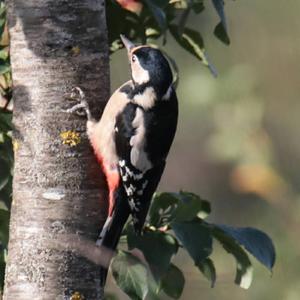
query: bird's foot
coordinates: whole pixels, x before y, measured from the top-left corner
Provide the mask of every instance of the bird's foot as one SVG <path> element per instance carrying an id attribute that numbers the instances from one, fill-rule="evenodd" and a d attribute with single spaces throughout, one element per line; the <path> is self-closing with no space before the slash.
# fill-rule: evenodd
<path id="1" fill-rule="evenodd" d="M 71 100 L 76 100 L 76 102 L 79 102 L 72 107 L 66 110 L 66 112 L 72 114 L 72 113 L 76 113 L 77 115 L 82 116 L 86 115 L 89 121 L 92 118 L 88 103 L 87 103 L 84 92 L 78 87 L 74 87 L 68 97 Z"/>

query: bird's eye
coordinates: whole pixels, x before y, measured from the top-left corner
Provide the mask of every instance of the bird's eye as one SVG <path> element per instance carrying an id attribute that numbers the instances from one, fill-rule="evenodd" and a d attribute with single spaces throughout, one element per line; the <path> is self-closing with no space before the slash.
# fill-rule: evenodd
<path id="1" fill-rule="evenodd" d="M 132 62 L 135 62 L 137 59 L 136 55 L 132 55 L 132 60 L 131 58 Z"/>

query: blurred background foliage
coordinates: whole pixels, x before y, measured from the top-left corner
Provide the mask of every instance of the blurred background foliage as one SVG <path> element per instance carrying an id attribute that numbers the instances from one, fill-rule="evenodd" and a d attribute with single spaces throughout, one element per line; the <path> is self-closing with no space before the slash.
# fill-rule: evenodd
<path id="1" fill-rule="evenodd" d="M 300 291 L 300 271 L 298 265 L 300 249 L 298 216 L 300 212 L 299 170 L 300 148 L 298 133 L 300 105 L 299 98 L 299 58 L 300 48 L 299 31 L 300 23 L 298 15 L 300 3 L 296 1 L 252 0 L 226 1 L 227 22 L 220 23 L 223 15 L 216 12 L 216 1 L 173 1 L 173 7 L 167 15 L 163 15 L 160 10 L 168 1 L 158 0 L 157 6 L 151 7 L 144 2 L 152 16 L 148 18 L 149 29 L 146 38 L 143 29 L 137 37 L 130 29 L 130 22 L 136 22 L 136 28 L 142 28 L 139 17 L 132 11 L 119 10 L 120 15 L 110 11 L 113 2 L 108 1 L 108 25 L 118 34 L 120 20 L 129 20 L 126 24 L 121 23 L 123 33 L 142 42 L 152 42 L 152 38 L 159 38 L 158 44 L 175 60 L 179 69 L 180 83 L 177 90 L 180 103 L 180 115 L 178 131 L 159 190 L 172 191 L 182 188 L 197 193 L 211 201 L 213 213 L 208 220 L 240 226 L 255 226 L 269 233 L 277 246 L 278 258 L 271 280 L 263 268 L 257 265 L 255 269 L 256 275 L 251 289 L 244 291 L 232 284 L 234 276 L 234 260 L 228 260 L 219 246 L 213 257 L 216 262 L 218 277 L 216 287 L 212 290 L 209 284 L 183 252 L 177 257 L 175 263 L 183 269 L 187 280 L 182 299 L 215 299 L 298 300 Z M 0 229 L 0 268 L 3 268 L 7 235 L 8 210 L 10 201 L 12 156 L 10 114 L 2 108 L 0 119 L 0 173 L 4 174 L 0 183 Z M 3 19 L 3 5 L 1 1 L 0 20 L 0 29 L 3 34 L 0 45 L 0 74 L 1 104 L 10 105 L 10 77 L 7 53 L 8 40 Z M 111 55 L 112 90 L 128 79 L 127 58 L 123 50 Z M 194 58 L 177 46 L 176 33 L 184 33 L 182 24 L 201 32 L 201 38 L 197 37 L 197 46 L 187 38 L 183 48 L 194 52 Z M 213 61 L 218 70 L 217 80 L 196 62 L 198 58 L 215 74 L 214 68 L 209 61 Z M 121 46 L 110 30 L 111 52 L 117 50 Z M 197 3 L 198 9 L 183 7 L 184 3 Z M 205 3 L 205 13 L 201 14 L 201 3 Z M 231 47 L 225 46 L 229 43 L 227 29 L 231 40 Z M 213 31 L 224 43 L 213 37 Z M 119 293 L 112 284 L 110 290 Z M 123 293 L 120 298 L 125 299 Z"/>
<path id="2" fill-rule="evenodd" d="M 212 212 L 208 220 L 240 226 L 254 226 L 268 232 L 273 239 L 277 249 L 277 260 L 271 279 L 265 269 L 255 264 L 255 276 L 251 289 L 244 291 L 231 283 L 234 276 L 234 260 L 227 258 L 221 248 L 215 250 L 214 258 L 218 275 L 216 285 L 212 290 L 209 284 L 183 253 L 176 258 L 175 264 L 183 268 L 186 278 L 186 285 L 181 299 L 298 300 L 300 292 L 299 250 L 300 246 L 299 234 L 300 194 L 300 141 L 298 132 L 300 109 L 299 95 L 300 79 L 300 66 L 299 62 L 300 44 L 299 36 L 300 28 L 299 12 L 300 3 L 296 1 L 252 0 L 226 1 L 227 25 L 231 42 L 229 47 L 218 41 L 212 34 L 219 19 L 210 1 L 205 1 L 207 10 L 203 14 L 190 16 L 186 26 L 200 30 L 206 46 L 206 51 L 219 72 L 217 80 L 191 56 L 181 49 L 171 35 L 167 32 L 167 43 L 163 49 L 175 59 L 179 69 L 180 82 L 177 91 L 180 103 L 180 116 L 177 134 L 159 190 L 172 191 L 182 188 L 197 193 L 212 203 Z M 112 91 L 129 78 L 127 58 L 124 50 L 111 55 Z M 163 45 L 162 37 L 159 45 Z"/>

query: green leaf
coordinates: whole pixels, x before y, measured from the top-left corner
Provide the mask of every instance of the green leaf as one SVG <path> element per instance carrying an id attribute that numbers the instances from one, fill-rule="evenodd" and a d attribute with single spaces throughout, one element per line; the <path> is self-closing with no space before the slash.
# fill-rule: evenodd
<path id="1" fill-rule="evenodd" d="M 173 229 L 176 236 L 193 259 L 196 265 L 197 265 L 209 256 L 212 252 L 212 238 L 210 230 L 207 226 L 204 226 L 202 221 L 198 219 L 188 222 L 177 222 L 171 223 L 171 228 Z"/>
<path id="2" fill-rule="evenodd" d="M 206 63 L 204 52 L 204 44 L 203 39 L 200 33 L 197 31 L 187 28 L 185 28 L 182 34 L 183 35 L 180 35 L 178 26 L 174 25 L 170 25 L 169 28 L 171 33 L 179 44 L 189 52 L 204 63 Z"/>
<path id="3" fill-rule="evenodd" d="M 12 115 L 13 114 L 9 113 L 0 112 L 0 131 L 6 132 L 7 131 L 12 129 Z"/>
<path id="4" fill-rule="evenodd" d="M 163 278 L 162 279 L 161 285 L 161 289 L 169 296 L 175 299 L 179 299 L 182 294 L 185 282 L 184 276 L 180 269 L 173 264 L 171 264 L 167 272 Z"/>
<path id="5" fill-rule="evenodd" d="M 192 3 L 193 1 L 192 7 L 193 11 L 197 14 L 201 13 L 205 8 L 203 2 L 203 0 L 193 0 Z"/>
<path id="6" fill-rule="evenodd" d="M 212 0 L 213 5 L 215 9 L 216 10 L 222 24 L 225 31 L 227 32 L 227 24 L 225 15 L 224 6 L 224 1 L 222 0 Z"/>
<path id="7" fill-rule="evenodd" d="M 7 49 L 6 48 L 8 47 L 2 48 L 0 45 L 0 63 L 2 63 L 4 61 L 8 60 L 9 54 Z"/>
<path id="8" fill-rule="evenodd" d="M 138 258 L 127 252 L 123 251 L 119 251 L 119 253 L 112 259 L 111 266 L 112 273 L 113 277 L 117 284 L 131 299 L 136 300 L 141 300 L 146 298 L 148 291 L 147 268 L 141 262 Z"/>
<path id="9" fill-rule="evenodd" d="M 10 70 L 10 63 L 5 61 L 6 62 L 2 61 L 1 60 L 0 67 L 0 74 L 4 74 L 5 73 L 10 72 L 11 68 Z"/>
<path id="10" fill-rule="evenodd" d="M 4 160 L 8 163 L 11 168 L 12 168 L 13 162 L 13 152 L 12 141 L 10 137 L 6 134 L 0 132 L 0 160 L 1 158 Z M 0 172 L 1 174 L 1 169 Z M 0 165 L 1 167 L 1 163 Z"/>
<path id="11" fill-rule="evenodd" d="M 169 9 L 167 7 L 170 1 L 171 0 L 148 0 L 150 1 L 159 7 L 164 10 L 165 10 Z"/>
<path id="12" fill-rule="evenodd" d="M 191 11 L 191 8 L 189 7 L 183 11 L 180 17 L 178 24 L 178 34 L 181 35 L 182 35 L 187 22 L 189 16 Z"/>
<path id="13" fill-rule="evenodd" d="M 10 207 L 12 198 L 12 177 L 10 177 L 9 181 L 3 189 L 1 190 L 0 195 L 0 206 L 1 208 L 5 208 L 5 210 Z"/>
<path id="14" fill-rule="evenodd" d="M 1 1 L 0 6 L 0 35 L 1 37 L 4 31 L 6 20 L 6 8 L 4 2 Z"/>
<path id="15" fill-rule="evenodd" d="M 165 31 L 167 27 L 167 22 L 166 15 L 164 11 L 161 7 L 157 5 L 155 1 L 148 0 L 144 0 L 144 1 L 148 7 L 154 18 L 161 29 L 163 31 Z"/>
<path id="16" fill-rule="evenodd" d="M 225 233 L 233 238 L 240 244 L 260 262 L 264 265 L 271 271 L 274 264 L 276 255 L 274 246 L 272 241 L 268 235 L 261 231 L 257 229 L 249 227 L 243 228 L 237 228 L 225 225 L 215 225 L 218 227 Z"/>
<path id="17" fill-rule="evenodd" d="M 9 228 L 9 223 L 10 213 L 6 210 L 0 209 L 0 240 L 1 244 L 7 247 L 8 242 Z"/>
<path id="18" fill-rule="evenodd" d="M 109 292 L 105 292 L 104 295 L 104 300 L 118 300 L 118 297 L 114 294 Z"/>
<path id="19" fill-rule="evenodd" d="M 180 201 L 178 202 L 178 206 L 175 212 L 175 221 L 177 222 L 190 221 L 197 217 L 199 217 L 203 219 L 208 216 L 211 211 L 210 205 L 208 201 L 202 199 L 197 195 L 193 193 L 187 192 L 182 192 L 175 194 Z"/>
<path id="20" fill-rule="evenodd" d="M 230 236 L 217 226 L 212 225 L 213 227 L 212 232 L 214 236 L 222 245 L 226 251 L 234 256 L 236 260 L 237 264 L 237 268 L 235 280 L 235 283 L 245 289 L 249 288 L 251 284 L 253 275 L 253 270 L 251 262 L 247 254 L 239 244 Z"/>
<path id="21" fill-rule="evenodd" d="M 161 31 L 156 28 L 152 27 L 147 27 L 147 28 L 145 32 L 147 40 L 147 44 L 151 43 L 152 40 L 154 40 L 158 39 L 161 35 Z"/>
<path id="22" fill-rule="evenodd" d="M 108 35 L 110 46 L 110 51 L 111 53 L 123 48 L 123 44 L 120 40 L 120 34 L 125 34 L 130 40 L 134 40 L 138 38 L 142 38 L 144 31 L 144 27 L 140 23 L 139 17 L 135 14 L 129 11 L 122 8 L 117 2 L 113 1 L 106 1 L 106 11 L 108 30 Z"/>
<path id="23" fill-rule="evenodd" d="M 127 239 L 129 250 L 133 250 L 135 248 L 141 250 L 155 278 L 155 279 L 159 280 L 162 275 L 166 273 L 169 267 L 172 256 L 177 253 L 178 249 L 178 244 L 175 238 L 171 235 L 161 231 L 157 230 L 147 230 L 141 235 L 136 235 L 131 226 L 131 230 L 129 227 L 127 233 Z"/>
<path id="24" fill-rule="evenodd" d="M 230 39 L 221 21 L 215 28 L 214 32 L 215 36 L 221 40 L 221 41 L 227 45 L 231 44 L 230 43 Z"/>
<path id="25" fill-rule="evenodd" d="M 150 217 L 149 221 L 150 225 L 155 226 L 156 228 L 165 226 L 166 225 L 170 223 L 174 217 L 173 215 L 175 211 L 178 206 L 178 199 L 173 195 L 175 194 L 167 193 L 162 193 L 158 194 L 155 194 L 149 211 L 149 217 Z"/>
<path id="26" fill-rule="evenodd" d="M 0 191 L 6 186 L 9 181 L 11 174 L 10 172 L 11 170 L 10 166 L 7 161 L 0 157 Z"/>
<path id="27" fill-rule="evenodd" d="M 204 44 L 203 39 L 201 35 L 198 31 L 193 30 L 186 27 L 183 31 L 182 35 L 181 36 L 177 25 L 170 25 L 169 28 L 171 33 L 175 39 L 181 46 L 198 59 L 206 66 L 208 67 L 211 72 L 214 76 L 218 76 L 214 66 L 211 64 L 204 48 Z"/>
<path id="28" fill-rule="evenodd" d="M 208 201 L 202 199 L 197 195 L 192 193 L 182 192 L 177 193 L 161 193 L 155 195 L 150 208 L 150 225 L 157 227 L 161 227 L 169 224 L 174 221 L 182 222 L 192 220 L 197 217 L 205 218 L 210 212 L 210 205 Z"/>
<path id="29" fill-rule="evenodd" d="M 199 269 L 203 274 L 211 283 L 211 287 L 213 288 L 215 284 L 216 278 L 216 270 L 213 261 L 209 258 L 207 258 L 197 264 L 197 266 Z"/>
<path id="30" fill-rule="evenodd" d="M 6 21 L 4 17 L 0 17 L 0 35 L 1 37 L 3 33 L 5 28 Z"/>
<path id="31" fill-rule="evenodd" d="M 3 0 L 1 0 L 0 3 L 0 17 L 3 18 L 5 14 L 6 10 L 6 8 L 5 4 Z"/>
<path id="32" fill-rule="evenodd" d="M 1 290 L 3 290 L 4 282 L 5 269 L 6 261 L 5 263 L 6 250 L 0 242 L 0 293 L 1 295 Z"/>
<path id="33" fill-rule="evenodd" d="M 170 3 L 177 9 L 183 10 L 188 8 L 188 4 L 189 5 L 187 0 L 171 0 Z"/>

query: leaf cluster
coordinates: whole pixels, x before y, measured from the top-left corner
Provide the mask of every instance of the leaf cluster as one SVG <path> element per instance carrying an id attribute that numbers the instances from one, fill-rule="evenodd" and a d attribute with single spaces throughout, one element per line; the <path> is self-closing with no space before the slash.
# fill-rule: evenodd
<path id="1" fill-rule="evenodd" d="M 11 202 L 12 188 L 13 151 L 12 146 L 12 137 L 11 139 L 12 131 L 12 116 L 10 112 L 6 110 L 6 108 L 11 98 L 11 81 L 10 64 L 8 48 L 8 35 L 6 23 L 6 9 L 2 0 L 0 3 L 0 290 L 2 289 L 4 280 L 5 262 L 8 242 L 9 224 L 9 219 L 10 215 L 9 210 Z"/>
<path id="2" fill-rule="evenodd" d="M 0 112 L 0 291 L 2 287 L 4 280 L 5 260 L 8 242 L 9 224 L 9 217 L 10 215 L 9 210 L 11 202 L 12 190 L 12 180 L 13 158 L 13 154 L 11 134 L 11 113 L 5 112 Z"/>
<path id="3" fill-rule="evenodd" d="M 215 265 L 211 257 L 213 250 L 214 241 L 218 241 L 228 253 L 236 259 L 236 270 L 235 283 L 246 289 L 250 286 L 252 279 L 252 264 L 249 257 L 249 253 L 271 271 L 275 261 L 275 251 L 272 241 L 264 232 L 251 227 L 241 228 L 207 222 L 205 218 L 210 212 L 209 202 L 192 193 L 184 192 L 177 193 L 163 193 L 155 195 L 150 210 L 147 224 L 142 235 L 138 236 L 134 233 L 132 225 L 128 225 L 125 230 L 127 241 L 127 250 L 119 251 L 110 264 L 114 280 L 123 291 L 133 299 L 158 299 L 163 292 L 173 299 L 178 299 L 182 294 L 185 282 L 184 274 L 172 261 L 180 248 L 187 252 L 196 267 L 209 280 L 211 287 L 215 285 L 217 276 Z"/>
<path id="4" fill-rule="evenodd" d="M 6 110 L 11 100 L 12 96 L 12 87 L 11 72 L 9 52 L 9 41 L 7 24 L 6 19 L 6 8 L 4 2 L 0 0 L 0 110 Z"/>
<path id="5" fill-rule="evenodd" d="M 215 68 L 211 63 L 206 52 L 202 36 L 198 28 L 191 28 L 188 22 L 191 16 L 198 16 L 204 12 L 209 1 L 201 0 L 152 0 L 136 1 L 142 3 L 142 9 L 137 11 L 127 9 L 122 5 L 123 1 L 108 0 L 107 3 L 107 16 L 109 36 L 110 48 L 111 52 L 115 52 L 123 47 L 122 43 L 120 39 L 120 34 L 124 34 L 130 39 L 139 41 L 144 44 L 152 44 L 160 38 L 166 44 L 169 33 L 173 37 L 180 46 L 199 60 L 203 64 L 209 68 L 213 75 L 217 74 Z M 215 36 L 225 44 L 229 46 L 230 42 L 224 7 L 225 4 L 223 0 L 211 0 L 212 6 L 218 15 L 219 21 L 214 30 Z"/>

